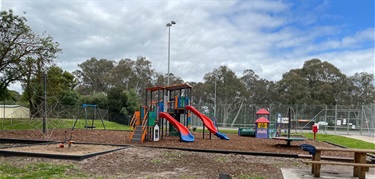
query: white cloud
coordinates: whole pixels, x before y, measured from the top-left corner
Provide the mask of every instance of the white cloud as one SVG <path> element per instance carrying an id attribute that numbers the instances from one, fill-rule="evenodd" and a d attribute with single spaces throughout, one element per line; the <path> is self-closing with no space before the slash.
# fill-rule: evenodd
<path id="1" fill-rule="evenodd" d="M 103 58 L 118 60 L 124 58 L 136 59 L 137 56 L 144 56 L 148 58 L 157 72 L 167 73 L 167 58 L 168 28 L 164 25 L 172 20 L 178 22 L 171 27 L 171 72 L 187 81 L 202 81 L 205 74 L 222 65 L 227 65 L 240 76 L 245 69 L 252 69 L 262 78 L 270 80 L 281 80 L 282 74 L 294 68 L 302 68 L 304 61 L 319 57 L 323 61 L 327 61 L 335 65 L 347 75 L 364 71 L 373 73 L 374 65 L 374 45 L 369 43 L 374 41 L 374 27 L 366 27 L 350 33 L 342 30 L 342 24 L 320 24 L 326 18 L 341 18 L 327 12 L 332 5 L 325 0 L 321 3 L 313 2 L 298 3 L 279 1 L 262 1 L 258 0 L 248 1 L 122 1 L 118 0 L 106 1 L 87 0 L 83 1 L 24 1 L 16 0 L 3 3 L 3 9 L 13 8 L 15 13 L 22 15 L 23 10 L 27 12 L 26 17 L 30 26 L 38 33 L 46 32 L 52 36 L 60 43 L 64 53 L 59 55 L 58 63 L 64 70 L 73 71 L 77 69 L 78 64 L 92 57 Z"/>

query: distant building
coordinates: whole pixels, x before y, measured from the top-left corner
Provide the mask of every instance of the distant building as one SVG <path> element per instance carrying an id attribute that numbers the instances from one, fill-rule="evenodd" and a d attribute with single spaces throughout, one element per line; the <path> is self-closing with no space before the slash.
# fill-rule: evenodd
<path id="1" fill-rule="evenodd" d="M 12 119 L 19 118 L 30 118 L 30 112 L 29 108 L 24 107 L 19 105 L 0 105 L 0 118 L 14 118 Z"/>

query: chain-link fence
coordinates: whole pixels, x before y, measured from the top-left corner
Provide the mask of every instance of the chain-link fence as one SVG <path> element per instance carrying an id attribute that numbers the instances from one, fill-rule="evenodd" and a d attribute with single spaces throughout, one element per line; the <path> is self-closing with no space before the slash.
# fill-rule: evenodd
<path id="1" fill-rule="evenodd" d="M 206 105 L 194 105 L 198 110 L 213 120 L 216 125 L 220 128 L 254 127 L 258 117 L 256 113 L 259 109 L 264 108 L 269 111 L 270 128 L 274 127 L 278 117 L 287 118 L 290 107 L 291 115 L 291 128 L 297 132 L 306 131 L 311 131 L 312 124 L 319 124 L 319 131 L 322 132 L 336 134 L 347 134 L 360 135 L 375 136 L 375 104 L 363 105 L 337 105 L 333 106 L 323 105 L 264 105 L 243 103 L 241 104 L 218 104 L 216 108 L 216 115 L 212 104 Z M 95 108 L 87 108 L 82 112 L 82 105 L 63 105 L 59 103 L 47 104 L 46 114 L 48 119 L 69 119 L 73 120 L 80 119 L 102 119 L 128 125 L 132 116 L 126 116 L 119 113 L 111 112 L 111 109 Z M 28 111 L 29 107 L 20 105 L 8 105 L 4 104 L 0 106 L 0 116 L 3 125 L 5 121 L 23 118 L 28 122 L 41 121 L 44 113 L 43 105 L 33 110 L 38 110 L 39 116 L 35 115 Z M 191 126 L 195 126 L 199 127 L 203 126 L 202 121 L 194 115 L 192 115 Z M 31 117 L 20 117 L 25 115 Z M 13 124 L 8 122 L 5 124 Z"/>
<path id="2" fill-rule="evenodd" d="M 256 113 L 259 109 L 264 108 L 269 111 L 270 128 L 273 128 L 279 115 L 284 118 L 288 117 L 289 107 L 291 112 L 291 128 L 297 132 L 311 131 L 312 125 L 316 124 L 319 125 L 319 131 L 322 132 L 336 134 L 349 134 L 373 136 L 375 135 L 375 104 L 365 105 L 336 105 L 332 106 L 324 105 L 268 105 L 246 104 L 229 105 L 225 104 L 218 104 L 216 110 L 216 115 L 214 115 L 214 109 L 212 106 L 202 105 L 194 106 L 207 116 L 209 116 L 217 125 L 220 128 L 254 127 L 257 119 Z M 203 125 L 201 120 L 194 115 L 193 114 L 192 125 L 199 127 Z"/>
<path id="3" fill-rule="evenodd" d="M 110 108 L 100 108 L 100 106 L 95 107 L 95 105 L 83 107 L 82 105 L 63 105 L 59 103 L 49 104 L 46 106 L 46 110 L 44 110 L 44 105 L 39 105 L 39 107 L 34 107 L 32 113 L 28 106 L 16 105 L 4 104 L 0 105 L 0 109 L 1 129 L 7 128 L 3 125 L 18 125 L 14 122 L 21 123 L 26 123 L 30 124 L 41 125 L 43 118 L 45 113 L 47 120 L 52 119 L 56 121 L 60 120 L 70 120 L 74 121 L 78 119 L 79 120 L 101 120 L 101 119 L 115 122 L 126 125 L 129 125 L 131 118 L 131 116 L 124 115 L 120 113 L 112 112 Z"/>

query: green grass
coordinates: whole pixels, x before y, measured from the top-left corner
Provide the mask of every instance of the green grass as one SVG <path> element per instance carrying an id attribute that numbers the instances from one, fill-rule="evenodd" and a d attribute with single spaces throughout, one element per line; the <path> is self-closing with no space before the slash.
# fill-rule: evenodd
<path id="1" fill-rule="evenodd" d="M 39 164 L 34 164 L 26 165 L 22 167 L 16 167 L 9 164 L 0 164 L 0 178 L 2 179 L 31 178 L 84 178 L 87 176 L 76 169 L 74 165 L 56 164 L 37 163 Z"/>
<path id="2" fill-rule="evenodd" d="M 261 175 L 253 173 L 254 174 L 241 174 L 237 176 L 233 177 L 236 179 L 266 179 L 268 178 Z"/>
<path id="3" fill-rule="evenodd" d="M 23 130 L 38 129 L 42 129 L 43 127 L 42 119 L 2 119 L 0 122 L 0 129 L 3 130 Z M 47 119 L 47 128 L 50 129 L 67 129 L 72 128 L 73 125 L 75 121 L 75 119 Z M 111 130 L 130 130 L 129 126 L 120 124 L 113 122 L 105 120 L 104 119 L 104 124 L 106 129 Z M 75 129 L 83 129 L 86 124 L 84 119 L 79 119 L 76 124 Z M 104 129 L 102 122 L 103 121 L 96 119 L 98 120 L 94 120 L 94 125 L 96 128 L 94 129 Z M 89 126 L 93 125 L 91 120 L 87 120 L 87 125 Z"/>
<path id="4" fill-rule="evenodd" d="M 316 136 L 316 140 L 319 141 L 325 141 L 329 142 L 343 146 L 350 148 L 371 149 L 375 149 L 375 144 L 359 140 L 346 137 L 342 136 L 333 135 L 327 134 L 317 134 Z M 304 137 L 311 139 L 313 139 L 313 133 L 303 133 Z"/>

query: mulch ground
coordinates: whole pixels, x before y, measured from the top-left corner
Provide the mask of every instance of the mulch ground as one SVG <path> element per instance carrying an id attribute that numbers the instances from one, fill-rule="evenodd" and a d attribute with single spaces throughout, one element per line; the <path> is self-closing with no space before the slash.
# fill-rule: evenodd
<path id="1" fill-rule="evenodd" d="M 301 154 L 308 155 L 308 153 L 299 148 L 299 145 L 304 144 L 309 144 L 321 147 L 336 147 L 324 142 L 320 142 L 307 139 L 303 141 L 295 141 L 291 142 L 291 146 L 286 146 L 286 141 L 270 139 L 258 139 L 253 137 L 239 136 L 235 134 L 226 134 L 231 140 L 222 140 L 213 135 L 210 137 L 208 133 L 205 134 L 204 139 L 202 133 L 196 132 L 191 132 L 195 137 L 195 142 L 181 142 L 177 136 L 169 137 L 163 137 L 163 139 L 157 142 L 131 143 L 129 138 L 130 132 L 124 131 L 98 130 L 79 130 L 75 129 L 72 134 L 72 140 L 77 142 L 103 144 L 117 144 L 124 145 L 128 144 L 138 146 L 154 146 L 180 148 L 202 149 L 221 150 L 229 150 L 251 152 L 285 153 L 286 154 Z M 44 140 L 65 141 L 65 130 L 52 130 L 44 134 L 39 130 L 15 130 L 13 131 L 0 131 L 0 138 L 23 139 Z M 347 153 L 331 152 L 323 153 L 329 156 L 352 157 Z M 67 131 L 67 138 L 70 138 L 70 131 Z"/>
<path id="2" fill-rule="evenodd" d="M 293 141 L 291 146 L 286 146 L 286 141 L 269 139 L 259 139 L 251 137 L 245 137 L 232 134 L 226 134 L 231 140 L 222 140 L 213 135 L 210 138 L 207 133 L 203 139 L 202 133 L 195 132 L 191 133 L 195 136 L 195 141 L 190 143 L 180 142 L 179 137 L 163 137 L 163 139 L 157 142 L 147 142 L 135 144 L 130 142 L 129 138 L 130 132 L 122 131 L 96 130 L 74 130 L 72 134 L 72 140 L 77 142 L 103 144 L 111 144 L 132 145 L 133 147 L 110 153 L 93 157 L 82 161 L 73 161 L 24 157 L 16 157 L 16 159 L 8 160 L 7 157 L 0 157 L 0 162 L 9 163 L 16 165 L 35 163 L 74 163 L 80 171 L 86 172 L 86 176 L 92 178 L 100 177 L 103 178 L 218 178 L 220 173 L 228 174 L 236 178 L 245 178 L 251 176 L 257 175 L 272 179 L 283 179 L 280 168 L 298 168 L 310 170 L 310 167 L 301 163 L 301 159 L 292 158 L 243 155 L 233 153 L 229 154 L 207 153 L 144 147 L 147 146 L 198 149 L 221 150 L 252 152 L 260 152 L 284 154 L 300 154 L 307 155 L 309 154 L 298 147 L 302 144 L 310 144 L 315 146 L 328 147 L 336 147 L 329 144 L 306 139 L 305 141 Z M 24 130 L 20 131 L 0 131 L 0 138 L 46 140 L 61 141 L 65 141 L 65 130 L 51 130 L 45 135 L 39 130 Z M 328 152 L 321 155 L 344 157 L 353 157 L 348 153 Z M 325 167 L 321 170 L 331 172 L 335 170 L 342 172 L 343 168 Z M 70 131 L 67 131 L 67 137 L 70 138 Z M 347 168 L 348 172 L 353 169 Z"/>

